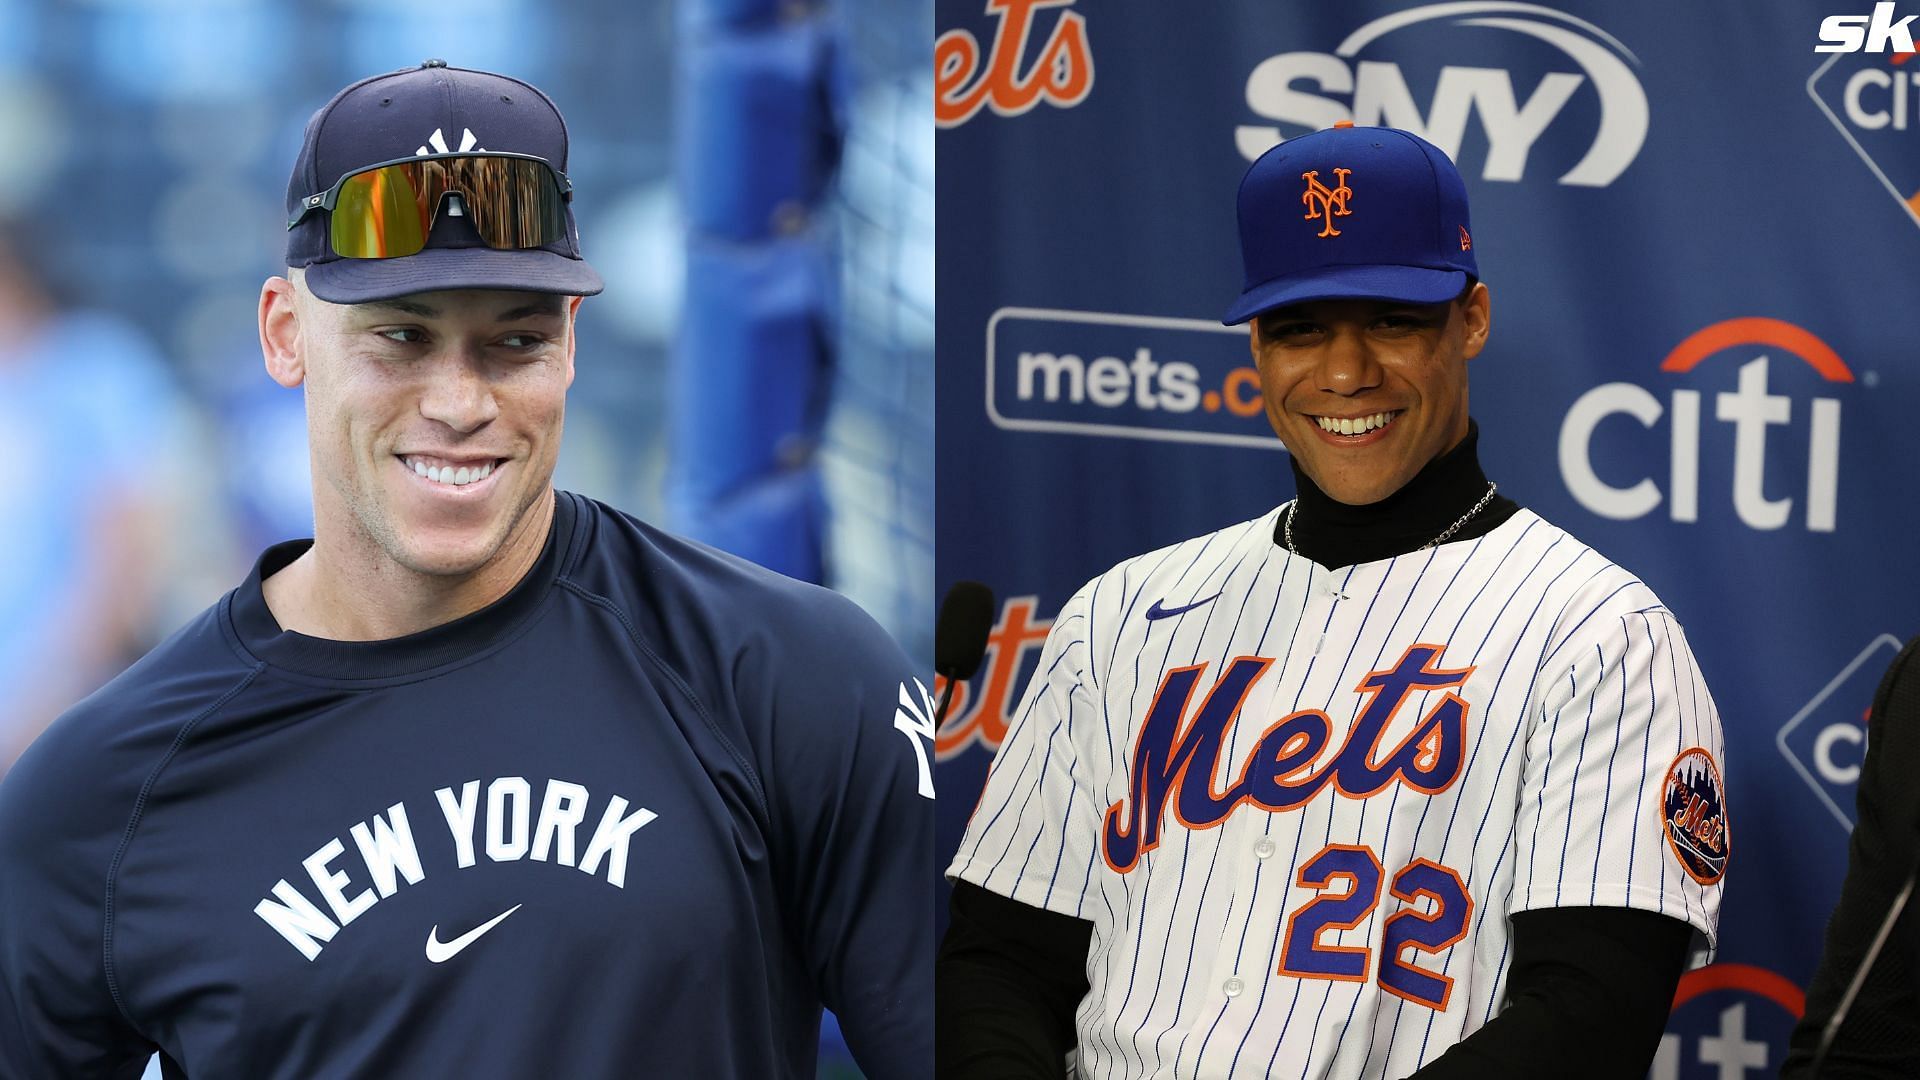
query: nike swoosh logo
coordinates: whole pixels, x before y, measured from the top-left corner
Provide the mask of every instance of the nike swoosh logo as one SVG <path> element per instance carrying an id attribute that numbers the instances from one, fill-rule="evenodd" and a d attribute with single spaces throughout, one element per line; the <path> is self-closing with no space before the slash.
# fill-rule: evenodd
<path id="1" fill-rule="evenodd" d="M 1221 592 L 1208 597 L 1180 607 L 1169 609 L 1163 607 L 1161 600 L 1156 600 L 1146 613 L 1145 617 L 1151 621 L 1170 617 L 1178 615 L 1211 602 L 1219 597 Z"/>
<path id="2" fill-rule="evenodd" d="M 431 929 L 425 948 L 425 955 L 430 962 L 438 964 L 449 960 L 522 907 L 518 904 L 449 942 L 440 942 L 437 937 L 437 924 Z"/>

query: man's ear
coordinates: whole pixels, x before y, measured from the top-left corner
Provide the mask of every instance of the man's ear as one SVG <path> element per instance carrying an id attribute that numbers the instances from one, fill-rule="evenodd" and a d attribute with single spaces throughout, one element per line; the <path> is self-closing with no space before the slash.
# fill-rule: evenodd
<path id="1" fill-rule="evenodd" d="M 1472 359 L 1482 351 L 1490 334 L 1490 292 L 1485 282 L 1477 282 L 1462 303 L 1465 333 L 1463 344 L 1463 354 L 1466 359 Z"/>
<path id="2" fill-rule="evenodd" d="M 301 329 L 296 286 L 286 278 L 277 276 L 268 279 L 263 285 L 260 298 L 258 316 L 260 338 L 266 371 L 278 384 L 289 388 L 300 386 L 304 381 L 306 373 L 301 343 Z"/>
<path id="3" fill-rule="evenodd" d="M 575 371 L 574 367 L 576 336 L 576 323 L 577 315 L 584 297 L 574 295 L 569 301 L 567 312 L 566 369 L 566 384 L 569 389 L 574 379 Z"/>

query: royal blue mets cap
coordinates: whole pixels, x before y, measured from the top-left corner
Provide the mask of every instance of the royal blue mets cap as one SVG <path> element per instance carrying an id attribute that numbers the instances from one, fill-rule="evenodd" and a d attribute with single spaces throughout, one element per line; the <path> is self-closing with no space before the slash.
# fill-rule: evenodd
<path id="1" fill-rule="evenodd" d="M 311 198 L 352 173 L 409 156 L 488 151 L 538 156 L 564 175 L 568 156 L 567 126 L 554 103 L 542 91 L 518 79 L 429 60 L 418 66 L 364 79 L 343 89 L 311 117 L 287 190 L 288 219 L 292 220 Z M 286 264 L 304 270 L 306 285 L 315 296 L 333 303 L 362 303 L 422 292 L 459 289 L 494 289 L 588 296 L 603 291 L 601 278 L 582 256 L 570 200 L 566 205 L 564 237 L 538 248 L 499 250 L 487 246 L 471 223 L 440 208 L 422 251 L 392 258 L 347 258 L 333 253 L 327 213 L 310 212 L 288 231 Z"/>
<path id="2" fill-rule="evenodd" d="M 1276 307 L 1323 299 L 1376 299 L 1412 303 L 1437 303 L 1455 298 L 1478 273 L 1472 246 L 1467 196 L 1460 174 L 1443 151 L 1411 133 L 1385 127 L 1359 127 L 1343 121 L 1334 127 L 1282 142 L 1260 155 L 1242 178 L 1237 201 L 1239 236 L 1245 274 L 1242 293 L 1221 321 L 1232 326 Z"/>

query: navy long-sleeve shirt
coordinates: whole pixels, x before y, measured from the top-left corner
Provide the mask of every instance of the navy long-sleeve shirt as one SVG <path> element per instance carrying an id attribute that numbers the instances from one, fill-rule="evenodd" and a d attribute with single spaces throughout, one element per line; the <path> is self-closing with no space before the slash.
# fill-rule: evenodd
<path id="1" fill-rule="evenodd" d="M 264 602 L 260 582 L 305 550 L 305 540 L 268 549 L 243 585 L 51 727 L 0 785 L 0 1077 L 134 1077 L 157 1049 L 170 1076 L 255 1078 L 376 1076 L 811 1077 L 822 1003 L 836 1012 L 860 1066 L 873 1078 L 927 1076 L 932 1056 L 929 706 L 898 646 L 848 600 L 653 529 L 591 500 L 561 492 L 543 557 L 509 594 L 476 614 L 397 640 L 343 643 L 281 631 Z"/>

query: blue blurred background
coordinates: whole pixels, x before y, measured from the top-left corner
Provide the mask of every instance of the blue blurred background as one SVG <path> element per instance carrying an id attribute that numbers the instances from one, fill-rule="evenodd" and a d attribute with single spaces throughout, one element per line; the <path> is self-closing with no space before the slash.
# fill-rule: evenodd
<path id="1" fill-rule="evenodd" d="M 259 0 L 0 0 L 0 462 L 0 772 L 45 724 L 236 583 L 264 545 L 312 533 L 302 398 L 265 378 L 254 325 L 260 283 L 282 269 L 285 186 L 307 117 L 347 82 L 435 57 L 519 76 L 547 91 L 567 116 L 582 245 L 608 285 L 579 315 L 579 361 L 556 483 L 853 595 L 931 668 L 933 163 L 930 0 L 579 2 L 548 6 L 513 0 L 270 3 Z M 854 1075 L 843 1054 L 828 1054 L 822 1075 Z"/>

